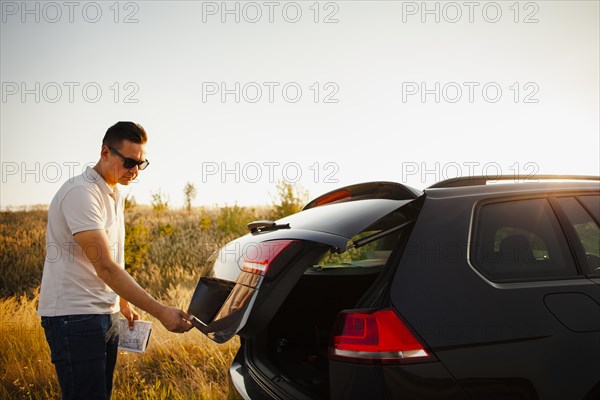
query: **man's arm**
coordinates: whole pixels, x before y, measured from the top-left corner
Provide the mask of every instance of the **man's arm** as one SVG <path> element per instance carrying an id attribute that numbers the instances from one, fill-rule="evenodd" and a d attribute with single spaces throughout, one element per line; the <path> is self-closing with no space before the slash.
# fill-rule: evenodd
<path id="1" fill-rule="evenodd" d="M 163 305 L 156 300 L 140 287 L 134 279 L 112 259 L 108 237 L 103 230 L 91 230 L 77 233 L 73 236 L 95 269 L 98 276 L 113 290 L 119 295 L 139 308 L 149 313 L 158 319 L 170 332 L 186 332 L 192 328 L 188 315 L 180 309 Z"/>

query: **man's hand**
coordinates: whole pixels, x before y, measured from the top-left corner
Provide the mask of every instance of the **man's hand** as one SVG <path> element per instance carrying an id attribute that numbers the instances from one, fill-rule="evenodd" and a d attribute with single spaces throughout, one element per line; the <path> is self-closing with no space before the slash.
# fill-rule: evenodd
<path id="1" fill-rule="evenodd" d="M 163 306 L 163 308 L 158 316 L 159 319 L 165 328 L 172 332 L 179 333 L 183 333 L 188 331 L 194 326 L 190 323 L 191 318 L 188 314 L 181 310 L 175 307 Z"/>
<path id="2" fill-rule="evenodd" d="M 120 303 L 120 311 L 125 318 L 129 321 L 129 329 L 133 331 L 134 325 L 134 321 L 140 319 L 139 315 L 131 305 L 125 300 L 121 298 Z"/>

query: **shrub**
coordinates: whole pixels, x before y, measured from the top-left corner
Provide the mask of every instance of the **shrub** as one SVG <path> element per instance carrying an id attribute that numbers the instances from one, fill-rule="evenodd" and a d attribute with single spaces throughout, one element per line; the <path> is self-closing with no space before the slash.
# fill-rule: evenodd
<path id="1" fill-rule="evenodd" d="M 308 192 L 299 185 L 294 184 L 284 181 L 278 181 L 276 188 L 278 197 L 273 204 L 272 219 L 276 220 L 301 211 L 303 207 L 308 201 Z"/>

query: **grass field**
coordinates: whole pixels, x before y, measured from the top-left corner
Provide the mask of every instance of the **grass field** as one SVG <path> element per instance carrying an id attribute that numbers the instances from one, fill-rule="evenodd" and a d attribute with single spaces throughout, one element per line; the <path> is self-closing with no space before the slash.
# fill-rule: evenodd
<path id="1" fill-rule="evenodd" d="M 44 259 L 47 212 L 43 210 L 0 212 L 0 399 L 51 399 L 60 397 L 60 391 L 46 341 L 36 313 L 37 301 Z M 204 262 L 212 252 L 232 238 L 247 232 L 246 223 L 254 219 L 271 218 L 272 207 L 255 208 L 231 207 L 206 209 L 154 211 L 151 207 L 137 206 L 126 212 L 126 265 L 133 277 L 154 296 L 167 304 L 186 309 Z M 142 313 L 142 319 L 154 321 L 154 329 L 148 350 L 143 354 L 120 352 L 115 375 L 114 399 L 223 399 L 227 397 L 227 375 L 228 367 L 239 345 L 237 339 L 222 345 L 215 344 L 195 329 L 185 334 L 169 333 L 149 315 Z"/>
<path id="2" fill-rule="evenodd" d="M 142 319 L 151 320 L 154 324 L 150 345 L 144 354 L 120 352 L 115 375 L 114 399 L 224 399 L 227 395 L 226 371 L 238 347 L 237 341 L 218 346 L 195 330 L 182 334 L 174 334 L 165 330 L 160 323 L 142 312 Z M 51 399 L 60 398 L 60 391 L 53 366 L 50 361 L 49 350 L 39 320 L 35 313 L 37 297 L 15 296 L 0 300 L 0 368 L 2 372 L 0 388 L 0 399 Z M 182 290 L 170 292 L 179 299 L 180 306 L 191 296 L 191 292 Z"/>

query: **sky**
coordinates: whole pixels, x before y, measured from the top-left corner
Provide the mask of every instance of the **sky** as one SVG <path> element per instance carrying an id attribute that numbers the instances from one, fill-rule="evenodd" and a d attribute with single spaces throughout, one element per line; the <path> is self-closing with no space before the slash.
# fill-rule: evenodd
<path id="1" fill-rule="evenodd" d="M 421 189 L 443 179 L 470 175 L 534 177 L 538 174 L 600 175 L 599 1 L 258 1 L 254 2 L 168 1 L 50 1 L 1 1 L 0 58 L 1 101 L 0 118 L 1 209 L 48 203 L 62 184 L 98 160 L 105 130 L 120 119 L 141 123 L 149 134 L 147 153 L 150 164 L 130 186 L 121 188 L 139 203 L 150 203 L 153 194 L 163 193 L 174 208 L 183 206 L 183 187 L 190 181 L 198 190 L 193 206 L 271 204 L 279 181 L 298 184 L 313 197 L 346 185 L 378 180 L 399 182 Z"/>

